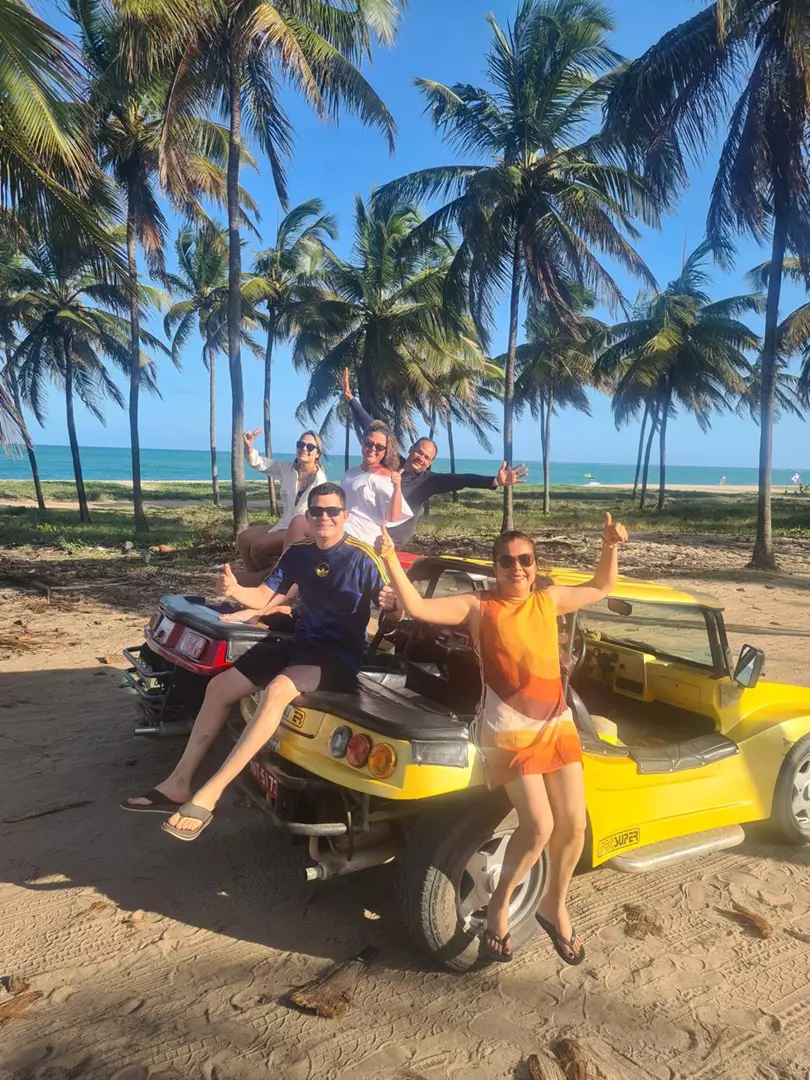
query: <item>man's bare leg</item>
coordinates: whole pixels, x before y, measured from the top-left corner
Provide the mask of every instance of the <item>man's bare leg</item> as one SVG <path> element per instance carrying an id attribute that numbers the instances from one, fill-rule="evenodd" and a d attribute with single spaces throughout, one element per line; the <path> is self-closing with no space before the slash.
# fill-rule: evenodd
<path id="1" fill-rule="evenodd" d="M 542 775 L 523 775 L 505 785 L 505 790 L 518 815 L 518 826 L 509 841 L 505 853 L 499 882 L 487 905 L 487 929 L 502 939 L 508 931 L 508 914 L 509 904 L 513 891 L 540 857 L 552 833 L 553 823 L 552 811 Z"/>
<path id="2" fill-rule="evenodd" d="M 284 708 L 301 693 L 286 675 L 279 675 L 269 684 L 251 721 L 246 727 L 227 759 L 210 780 L 187 800 L 210 811 L 214 810 L 225 789 L 239 774 L 276 731 L 281 719 Z M 180 830 L 196 832 L 201 828 L 201 822 L 193 818 L 186 818 L 177 813 L 169 819 L 168 824 Z"/>
<path id="3" fill-rule="evenodd" d="M 583 849 L 586 824 L 586 807 L 582 764 L 573 763 L 545 776 L 545 785 L 555 824 L 549 842 L 549 876 L 546 890 L 538 908 L 538 913 L 555 927 L 564 939 L 569 940 L 572 933 L 572 923 L 566 907 L 566 900 L 570 883 Z M 565 952 L 572 957 L 580 950 L 578 938 L 573 949 L 563 947 Z"/>
<path id="4" fill-rule="evenodd" d="M 212 679 L 207 688 L 203 705 L 196 719 L 186 747 L 178 763 L 170 774 L 156 789 L 170 799 L 179 803 L 187 802 L 191 796 L 194 775 L 228 719 L 232 705 L 254 691 L 254 685 L 234 667 Z M 139 797 L 126 800 L 133 805 L 149 805 L 149 800 Z"/>

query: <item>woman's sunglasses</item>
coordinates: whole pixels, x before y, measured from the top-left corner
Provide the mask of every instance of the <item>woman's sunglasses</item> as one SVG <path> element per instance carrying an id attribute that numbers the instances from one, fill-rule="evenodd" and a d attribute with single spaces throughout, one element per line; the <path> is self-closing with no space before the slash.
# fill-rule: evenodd
<path id="1" fill-rule="evenodd" d="M 497 562 L 500 567 L 506 570 L 511 569 L 518 563 L 522 568 L 527 569 L 531 568 L 535 563 L 535 555 L 528 553 L 522 553 L 518 555 L 503 554 L 497 557 Z"/>
<path id="2" fill-rule="evenodd" d="M 309 452 L 315 452 L 318 448 L 316 444 L 304 441 L 305 440 L 299 440 L 296 444 L 296 449 L 299 451 L 305 450 Z"/>
<path id="3" fill-rule="evenodd" d="M 341 507 L 329 506 L 325 507 L 321 506 L 315 506 L 308 509 L 309 516 L 314 519 L 320 519 L 326 516 L 334 520 L 344 511 Z"/>
<path id="4" fill-rule="evenodd" d="M 387 449 L 387 445 L 375 442 L 365 439 L 364 446 L 367 450 L 378 453 L 384 453 Z"/>

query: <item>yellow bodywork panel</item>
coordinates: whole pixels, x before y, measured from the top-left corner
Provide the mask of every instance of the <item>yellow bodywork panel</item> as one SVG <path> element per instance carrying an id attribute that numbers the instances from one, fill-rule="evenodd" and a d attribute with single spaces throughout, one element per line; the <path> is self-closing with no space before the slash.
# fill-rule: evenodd
<path id="1" fill-rule="evenodd" d="M 702 663 L 679 661 L 647 652 L 643 642 L 638 645 L 612 640 L 586 628 L 587 654 L 578 677 L 585 697 L 588 690 L 609 704 L 609 714 L 601 725 L 603 751 L 586 741 L 583 752 L 586 795 L 592 843 L 590 854 L 594 866 L 638 847 L 730 825 L 762 820 L 770 815 L 778 772 L 792 744 L 810 732 L 810 689 L 761 681 L 754 688 L 744 689 L 729 677 Z M 480 753 L 468 742 L 465 767 L 416 763 L 410 741 L 390 738 L 325 711 L 288 707 L 273 746 L 278 755 L 318 777 L 348 789 L 397 804 L 423 800 L 486 786 Z M 677 739 L 667 736 L 668 717 L 687 714 L 708 720 L 704 727 L 735 742 L 740 752 L 703 765 L 668 773 L 640 773 L 634 757 L 622 754 L 622 719 L 632 734 L 632 710 L 642 710 L 652 741 L 636 745 L 675 744 Z M 364 733 L 375 743 L 388 743 L 397 755 L 394 771 L 386 780 L 375 779 L 366 767 L 356 768 L 329 753 L 329 740 L 335 728 L 348 724 L 353 734 Z M 683 605 L 720 612 L 722 606 L 712 599 L 661 585 L 620 578 L 611 596 L 628 602 Z M 438 558 L 423 561 L 480 574 L 490 568 L 485 560 Z M 556 568 L 549 573 L 556 583 L 575 585 L 589 579 L 587 574 Z M 610 654 L 609 667 L 599 663 L 600 652 Z"/>

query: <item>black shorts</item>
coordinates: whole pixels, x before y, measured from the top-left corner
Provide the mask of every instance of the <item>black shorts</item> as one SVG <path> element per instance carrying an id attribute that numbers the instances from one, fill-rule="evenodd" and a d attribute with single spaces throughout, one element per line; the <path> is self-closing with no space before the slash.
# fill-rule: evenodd
<path id="1" fill-rule="evenodd" d="M 282 674 L 291 680 L 301 694 L 318 690 L 329 690 L 339 692 L 352 692 L 356 687 L 356 673 L 344 665 L 333 652 L 298 641 L 294 638 L 282 639 L 270 639 L 257 644 L 235 662 L 234 667 L 258 688 L 265 689 L 273 679 Z"/>

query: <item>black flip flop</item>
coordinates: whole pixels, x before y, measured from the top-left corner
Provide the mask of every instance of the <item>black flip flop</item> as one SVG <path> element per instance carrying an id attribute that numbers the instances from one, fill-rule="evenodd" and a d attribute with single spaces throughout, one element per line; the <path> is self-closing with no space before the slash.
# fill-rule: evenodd
<path id="1" fill-rule="evenodd" d="M 175 812 L 181 816 L 199 821 L 201 826 L 195 831 L 182 830 L 165 822 L 161 825 L 162 830 L 175 838 L 184 842 L 190 842 L 196 840 L 213 819 L 213 812 L 210 811 L 191 802 L 175 807 Z"/>
<path id="2" fill-rule="evenodd" d="M 489 929 L 484 929 L 481 934 L 481 939 L 479 947 L 479 956 L 495 963 L 506 963 L 512 961 L 513 957 L 511 950 L 507 953 L 503 951 L 511 937 L 510 931 L 502 938 L 497 935 Z M 489 941 L 497 942 L 501 947 L 500 952 L 493 948 Z"/>
<path id="3" fill-rule="evenodd" d="M 181 804 L 171 799 L 156 789 L 152 789 L 139 797 L 150 800 L 148 804 L 134 804 L 128 799 L 122 800 L 119 805 L 123 811 L 138 813 L 154 813 L 170 815 L 177 811 Z"/>
<path id="4" fill-rule="evenodd" d="M 570 966 L 578 966 L 585 959 L 585 947 L 581 942 L 578 954 L 571 956 L 563 950 L 567 947 L 573 954 L 576 937 L 576 932 L 572 925 L 572 933 L 570 939 L 565 939 L 553 924 L 540 915 L 536 914 L 537 922 L 550 938 L 559 957 Z"/>

